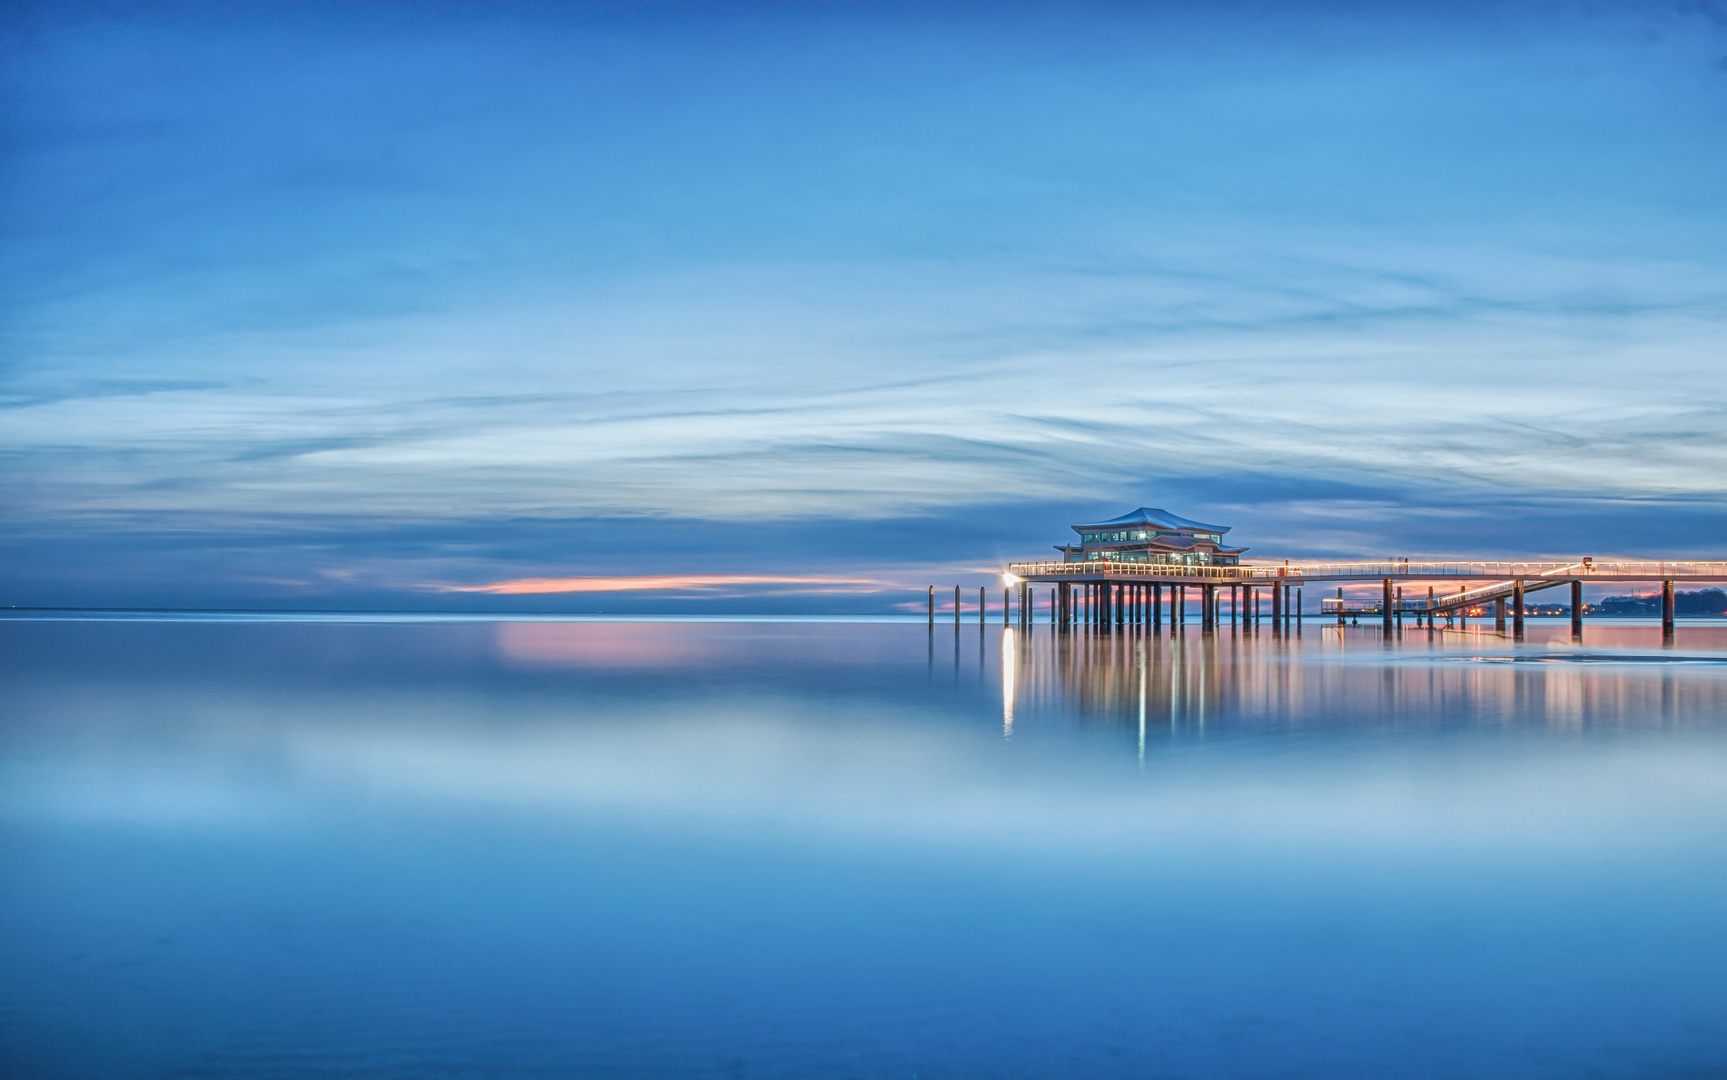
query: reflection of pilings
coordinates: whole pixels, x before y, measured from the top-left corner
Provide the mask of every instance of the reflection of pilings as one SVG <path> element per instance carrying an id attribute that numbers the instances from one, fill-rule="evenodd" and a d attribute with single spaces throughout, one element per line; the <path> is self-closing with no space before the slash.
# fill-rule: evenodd
<path id="1" fill-rule="evenodd" d="M 1502 665 L 1304 664 L 1294 635 L 1262 638 L 1212 635 L 1165 641 L 1161 636 L 1120 634 L 1026 636 L 1005 633 L 1001 654 L 1004 734 L 1028 724 L 1046 707 L 1089 722 L 1102 721 L 1137 742 L 1142 731 L 1150 755 L 1169 732 L 1189 737 L 1213 732 L 1217 726 L 1275 729 L 1328 726 L 1376 715 L 1404 724 L 1432 724 L 1437 729 L 1457 723 L 1459 701 L 1469 702 L 1480 723 L 1514 722 L 1575 730 L 1598 726 L 1642 727 L 1688 721 L 1701 726 L 1727 710 L 1727 682 L 1677 679 L 1648 665 Z"/>

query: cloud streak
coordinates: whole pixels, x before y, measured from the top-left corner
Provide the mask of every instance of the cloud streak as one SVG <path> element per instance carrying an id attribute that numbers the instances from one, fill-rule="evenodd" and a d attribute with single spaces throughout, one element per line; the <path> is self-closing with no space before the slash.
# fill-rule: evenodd
<path id="1" fill-rule="evenodd" d="M 782 585 L 842 587 L 850 591 L 877 589 L 885 583 L 869 578 L 789 575 L 735 574 L 686 575 L 629 575 L 515 579 L 479 585 L 436 586 L 439 591 L 458 593 L 482 593 L 511 596 L 581 593 L 643 592 L 683 592 L 742 586 Z"/>

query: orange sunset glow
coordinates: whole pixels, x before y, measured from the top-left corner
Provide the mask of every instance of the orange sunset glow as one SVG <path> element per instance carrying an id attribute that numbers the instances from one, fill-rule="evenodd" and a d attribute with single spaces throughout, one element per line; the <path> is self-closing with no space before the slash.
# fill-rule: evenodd
<path id="1" fill-rule="evenodd" d="M 444 591 L 514 595 L 607 592 L 696 590 L 741 585 L 806 585 L 855 588 L 876 586 L 882 583 L 871 578 L 783 575 L 713 574 L 709 575 L 652 575 L 590 576 L 514 579 L 479 585 L 447 587 Z"/>

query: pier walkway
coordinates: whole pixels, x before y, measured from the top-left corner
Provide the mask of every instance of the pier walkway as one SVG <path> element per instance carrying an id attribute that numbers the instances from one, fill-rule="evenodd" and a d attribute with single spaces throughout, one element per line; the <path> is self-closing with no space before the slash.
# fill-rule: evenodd
<path id="1" fill-rule="evenodd" d="M 1050 583 L 1049 618 L 1058 625 L 1162 625 L 1166 597 L 1171 626 L 1185 623 L 1189 589 L 1197 587 L 1201 626 L 1207 630 L 1221 625 L 1223 593 L 1227 589 L 1229 623 L 1261 621 L 1261 599 L 1268 599 L 1273 626 L 1301 618 L 1303 585 L 1338 585 L 1337 597 L 1322 600 L 1320 613 L 1338 618 L 1378 613 L 1387 628 L 1406 615 L 1430 622 L 1437 615 L 1466 617 L 1470 608 L 1492 602 L 1497 626 L 1504 628 L 1508 602 L 1517 632 L 1522 633 L 1527 593 L 1569 584 L 1573 631 L 1581 633 L 1584 584 L 1661 583 L 1663 627 L 1670 634 L 1674 624 L 1674 584 L 1727 582 L 1727 560 L 1598 560 L 1588 557 L 1572 561 L 1422 561 L 1245 563 L 1240 565 L 1197 565 L 1105 559 L 1011 563 L 1005 573 L 1004 619 L 1016 585 L 1021 622 L 1030 623 L 1034 604 L 1033 583 Z M 1344 598 L 1344 586 L 1372 582 L 1381 586 L 1378 599 Z M 1405 595 L 1418 583 L 1427 584 L 1426 595 Z"/>

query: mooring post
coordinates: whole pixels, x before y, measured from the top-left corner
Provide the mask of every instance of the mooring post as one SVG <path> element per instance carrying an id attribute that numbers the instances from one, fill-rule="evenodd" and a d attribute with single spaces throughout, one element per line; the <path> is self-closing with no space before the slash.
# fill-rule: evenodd
<path id="1" fill-rule="evenodd" d="M 1521 579 L 1514 581 L 1512 601 L 1513 634 L 1515 639 L 1521 639 L 1524 635 L 1525 609 L 1525 596 L 1523 583 Z"/>
<path id="2" fill-rule="evenodd" d="M 1393 579 L 1389 577 L 1382 579 L 1382 629 L 1387 632 L 1391 632 L 1393 625 L 1392 616 L 1393 594 Z"/>
<path id="3" fill-rule="evenodd" d="M 1671 643 L 1673 639 L 1675 630 L 1675 613 L 1676 607 L 1674 589 L 1674 583 L 1672 579 L 1665 579 L 1662 583 L 1662 627 L 1664 643 Z"/>
<path id="4" fill-rule="evenodd" d="M 1574 641 L 1581 641 L 1583 626 L 1584 605 L 1583 600 L 1583 588 L 1581 580 L 1573 580 L 1570 585 L 1571 599 L 1570 609 L 1572 637 Z"/>
<path id="5" fill-rule="evenodd" d="M 930 632 L 933 632 L 934 618 L 935 608 L 933 594 L 933 585 L 928 587 L 928 619 Z"/>

